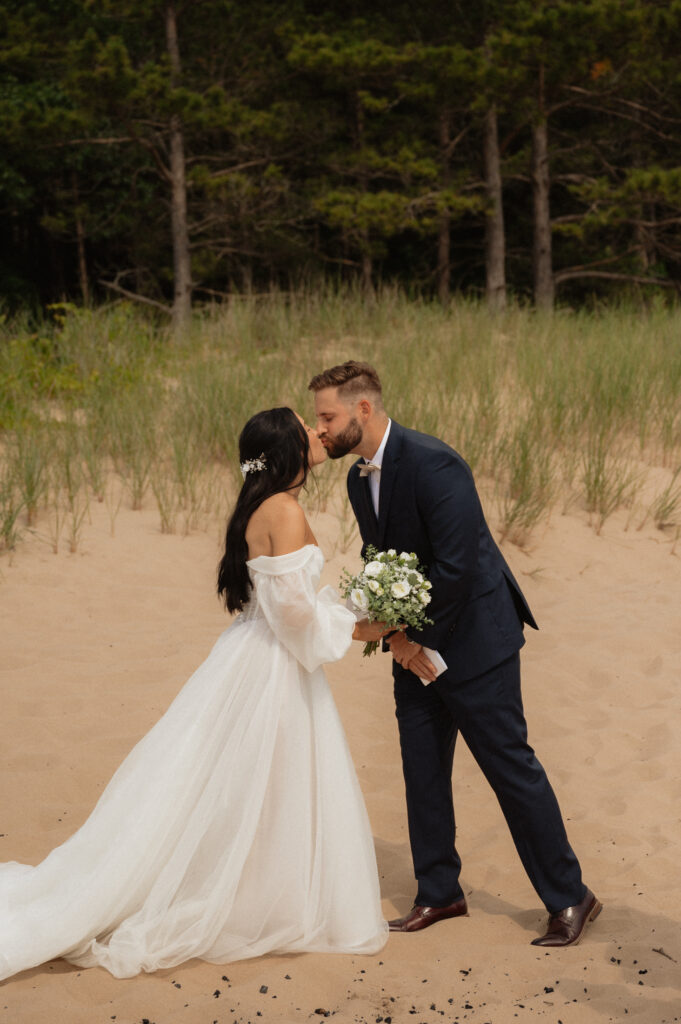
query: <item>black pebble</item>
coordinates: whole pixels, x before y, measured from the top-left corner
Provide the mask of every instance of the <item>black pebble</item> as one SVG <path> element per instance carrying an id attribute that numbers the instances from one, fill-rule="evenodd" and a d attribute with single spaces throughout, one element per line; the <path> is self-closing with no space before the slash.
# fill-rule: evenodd
<path id="1" fill-rule="evenodd" d="M 268 986 L 266 985 L 261 985 L 259 992 L 262 994 L 266 994 L 268 991 Z"/>

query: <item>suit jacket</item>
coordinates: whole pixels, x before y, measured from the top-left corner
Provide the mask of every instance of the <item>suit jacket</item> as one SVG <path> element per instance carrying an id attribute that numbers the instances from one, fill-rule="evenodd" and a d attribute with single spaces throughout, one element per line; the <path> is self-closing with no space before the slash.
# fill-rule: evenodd
<path id="1" fill-rule="evenodd" d="M 379 517 L 377 521 L 372 502 L 368 477 L 359 477 L 360 458 L 350 469 L 347 482 L 349 496 L 360 530 L 364 551 L 370 543 L 378 549 L 414 552 L 427 570 L 432 586 L 428 616 L 435 621 L 421 630 L 408 629 L 408 637 L 440 653 L 449 667 L 444 679 L 455 682 L 481 675 L 519 650 L 524 643 L 523 622 L 537 628 L 529 606 L 487 526 L 470 468 L 459 454 L 441 440 L 403 427 L 393 420 L 383 458 L 379 494 Z"/>

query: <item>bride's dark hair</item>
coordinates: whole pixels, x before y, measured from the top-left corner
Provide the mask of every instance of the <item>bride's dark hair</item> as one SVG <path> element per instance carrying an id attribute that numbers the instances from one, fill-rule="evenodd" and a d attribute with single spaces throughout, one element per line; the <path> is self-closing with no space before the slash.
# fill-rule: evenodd
<path id="1" fill-rule="evenodd" d="M 306 431 L 293 411 L 287 407 L 279 407 L 257 413 L 246 423 L 239 437 L 239 462 L 256 461 L 262 456 L 266 468 L 247 473 L 226 530 L 225 551 L 218 568 L 217 591 L 230 612 L 240 611 L 249 598 L 251 584 L 247 569 L 248 549 L 245 536 L 248 523 L 252 515 L 265 499 L 276 493 L 285 492 L 298 486 L 306 481 L 308 472 L 309 442 Z"/>

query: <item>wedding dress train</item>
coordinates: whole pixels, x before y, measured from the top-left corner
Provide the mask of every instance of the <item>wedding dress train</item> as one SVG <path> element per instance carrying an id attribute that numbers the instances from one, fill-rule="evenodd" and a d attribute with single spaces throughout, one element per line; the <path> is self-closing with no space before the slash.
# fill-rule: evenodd
<path id="1" fill-rule="evenodd" d="M 103 966 L 118 978 L 170 967 L 194 957 L 220 963 L 275 952 L 307 951 L 369 953 L 380 950 L 388 935 L 382 918 L 375 855 L 368 819 L 342 727 L 321 664 L 341 658 L 349 647 L 354 618 L 328 586 L 316 593 L 324 560 L 318 547 L 309 546 L 281 557 L 262 556 L 248 562 L 253 586 L 251 601 L 219 638 L 209 656 L 188 681 L 163 716 L 122 762 L 84 826 L 36 867 L 14 863 L 0 865 L 0 979 L 60 956 L 78 966 Z"/>

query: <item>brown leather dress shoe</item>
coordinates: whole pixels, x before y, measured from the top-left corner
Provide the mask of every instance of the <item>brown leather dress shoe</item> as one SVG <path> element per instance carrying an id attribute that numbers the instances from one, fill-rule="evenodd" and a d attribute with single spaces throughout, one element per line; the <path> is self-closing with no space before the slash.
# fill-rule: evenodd
<path id="1" fill-rule="evenodd" d="M 531 941 L 533 945 L 547 947 L 560 947 L 575 944 L 579 941 L 588 922 L 593 921 L 602 910 L 602 905 L 588 888 L 586 894 L 580 903 L 556 913 L 550 914 L 546 934 Z"/>
<path id="2" fill-rule="evenodd" d="M 414 906 L 410 912 L 404 917 L 389 921 L 389 931 L 394 932 L 411 932 L 423 929 L 443 919 L 467 915 L 468 910 L 465 898 L 462 898 L 444 907 Z"/>

